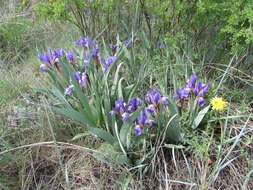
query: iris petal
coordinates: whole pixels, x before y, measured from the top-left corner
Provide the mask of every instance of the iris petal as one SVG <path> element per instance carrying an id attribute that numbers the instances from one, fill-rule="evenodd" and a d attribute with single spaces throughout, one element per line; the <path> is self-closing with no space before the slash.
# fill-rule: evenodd
<path id="1" fill-rule="evenodd" d="M 75 85 L 70 85 L 69 87 L 64 90 L 64 94 L 67 95 L 71 94 L 72 90 L 73 92 L 74 86 Z"/>
<path id="2" fill-rule="evenodd" d="M 138 125 L 136 125 L 134 129 L 134 134 L 138 136 L 140 136 L 142 133 L 141 127 Z"/>

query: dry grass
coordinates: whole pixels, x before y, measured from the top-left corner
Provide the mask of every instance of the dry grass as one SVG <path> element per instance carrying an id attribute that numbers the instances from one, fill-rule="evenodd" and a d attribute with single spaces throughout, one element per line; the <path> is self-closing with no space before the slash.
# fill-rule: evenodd
<path id="1" fill-rule="evenodd" d="M 78 149 L 74 146 L 61 145 L 56 147 L 54 145 L 49 146 L 40 144 L 42 145 L 17 152 L 18 154 L 23 156 L 18 158 L 21 160 L 14 160 L 22 162 L 22 166 L 19 170 L 19 174 L 13 172 L 15 167 L 18 167 L 13 162 L 0 169 L 0 173 L 11 174 L 5 176 L 5 177 L 9 183 L 8 185 L 13 187 L 13 189 L 63 189 L 118 189 L 119 187 L 116 181 L 119 181 L 119 177 L 123 174 L 122 168 L 116 168 L 112 169 L 105 164 L 98 161 L 86 152 L 83 152 L 83 148 Z M 55 148 L 59 150 L 59 155 L 56 154 Z"/>

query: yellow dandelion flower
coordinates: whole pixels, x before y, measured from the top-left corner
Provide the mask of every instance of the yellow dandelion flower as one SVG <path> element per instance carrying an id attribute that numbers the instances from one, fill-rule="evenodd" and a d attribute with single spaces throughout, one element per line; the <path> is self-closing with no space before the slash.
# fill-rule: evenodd
<path id="1" fill-rule="evenodd" d="M 223 111 L 224 110 L 226 106 L 226 102 L 220 97 L 215 97 L 211 99 L 211 101 L 212 109 L 218 111 Z"/>

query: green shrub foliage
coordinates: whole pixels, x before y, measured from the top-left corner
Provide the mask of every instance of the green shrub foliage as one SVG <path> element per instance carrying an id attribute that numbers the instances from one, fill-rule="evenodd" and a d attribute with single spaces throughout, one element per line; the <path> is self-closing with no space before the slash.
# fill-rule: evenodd
<path id="1" fill-rule="evenodd" d="M 160 0 L 159 2 L 151 0 L 135 0 L 131 1 L 115 0 L 96 0 L 92 1 L 72 0 L 60 0 L 50 1 L 37 2 L 34 7 L 39 16 L 50 19 L 56 20 L 60 19 L 74 23 L 80 30 L 84 34 L 91 36 L 96 36 L 102 32 L 106 35 L 117 33 L 124 35 L 139 30 L 145 31 L 151 39 L 159 39 L 160 36 L 165 35 L 170 39 L 190 39 L 200 47 L 203 48 L 204 42 L 209 42 L 208 48 L 214 48 L 218 50 L 228 50 L 233 52 L 232 53 L 244 51 L 252 42 L 252 28 L 251 28 L 253 17 L 253 1 L 249 0 L 227 0 L 223 1 L 215 0 L 178 1 L 172 0 Z"/>

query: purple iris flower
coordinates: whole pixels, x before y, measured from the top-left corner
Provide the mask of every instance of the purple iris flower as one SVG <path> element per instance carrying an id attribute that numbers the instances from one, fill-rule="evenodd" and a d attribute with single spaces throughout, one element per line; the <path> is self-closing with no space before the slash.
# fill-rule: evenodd
<path id="1" fill-rule="evenodd" d="M 50 58 L 49 54 L 48 53 L 42 54 L 44 53 L 38 53 L 38 56 L 40 60 L 41 61 L 45 64 L 49 66 L 51 65 L 51 62 L 49 61 L 51 61 Z"/>
<path id="2" fill-rule="evenodd" d="M 199 97 L 204 95 L 208 89 L 210 84 L 204 84 L 201 82 L 199 82 L 194 89 L 195 90 L 193 90 L 196 95 L 199 96 Z"/>
<path id="3" fill-rule="evenodd" d="M 152 119 L 147 119 L 145 123 L 146 124 L 149 126 L 153 126 L 155 123 L 156 122 Z"/>
<path id="4" fill-rule="evenodd" d="M 153 90 L 154 91 L 148 91 L 145 97 L 145 100 L 149 103 L 157 105 L 159 102 L 161 98 L 161 96 L 159 92 L 155 87 Z"/>
<path id="5" fill-rule="evenodd" d="M 92 43 L 92 47 L 98 49 L 98 45 L 95 39 Z"/>
<path id="6" fill-rule="evenodd" d="M 142 100 L 140 98 L 136 98 L 136 104 L 137 106 L 141 106 L 142 104 Z"/>
<path id="7" fill-rule="evenodd" d="M 187 90 L 189 87 L 189 90 L 193 90 L 195 87 L 195 83 L 196 85 L 197 78 L 196 74 L 193 73 L 190 77 L 191 78 L 187 79 L 187 80 L 186 84 L 187 82 L 186 86 Z"/>
<path id="8" fill-rule="evenodd" d="M 44 59 L 50 64 L 52 64 L 52 62 L 54 62 L 55 57 L 52 57 L 52 56 L 51 52 L 52 54 L 51 49 L 49 49 L 48 52 L 47 51 L 44 55 Z"/>
<path id="9" fill-rule="evenodd" d="M 145 97 L 145 101 L 149 103 L 151 103 L 152 92 L 150 91 L 148 91 Z"/>
<path id="10" fill-rule="evenodd" d="M 156 44 L 158 48 L 164 48 L 164 46 L 159 40 Z"/>
<path id="11" fill-rule="evenodd" d="M 116 58 L 115 56 L 110 56 L 102 60 L 102 62 L 101 62 L 106 69 L 109 67 L 110 67 L 110 66 L 114 61 Z"/>
<path id="12" fill-rule="evenodd" d="M 49 56 L 51 61 L 50 60 L 51 64 L 59 62 L 59 58 L 63 56 L 65 53 L 63 49 L 58 48 L 54 50 L 51 50 L 49 47 L 48 52 Z"/>
<path id="13" fill-rule="evenodd" d="M 75 45 L 79 46 L 88 47 L 86 46 L 87 42 L 85 37 L 81 36 L 80 39 L 74 42 Z"/>
<path id="14" fill-rule="evenodd" d="M 83 68 L 87 67 L 89 64 L 89 60 L 85 59 L 83 61 Z"/>
<path id="15" fill-rule="evenodd" d="M 145 109 L 141 110 L 141 111 L 137 117 L 137 121 L 136 119 L 137 124 L 134 129 L 134 133 L 137 135 L 141 135 L 142 131 L 141 127 L 145 126 L 143 125 L 153 126 L 155 123 L 156 122 L 152 119 L 148 119 L 147 116 L 147 111 L 148 113 L 147 109 Z"/>
<path id="16" fill-rule="evenodd" d="M 84 55 L 83 66 L 86 67 L 89 65 L 91 57 L 92 57 L 91 52 L 88 50 L 86 50 Z"/>
<path id="17" fill-rule="evenodd" d="M 72 51 L 68 51 L 67 53 L 66 51 L 66 57 L 68 60 L 69 61 L 72 63 L 74 62 L 74 55 Z"/>
<path id="18" fill-rule="evenodd" d="M 158 104 L 161 98 L 161 96 L 159 92 L 155 92 L 157 93 L 154 93 L 151 99 L 152 103 L 154 104 Z"/>
<path id="19" fill-rule="evenodd" d="M 46 64 L 41 64 L 39 68 L 42 72 L 48 72 L 48 70 L 46 68 Z"/>
<path id="20" fill-rule="evenodd" d="M 205 100 L 203 97 L 199 97 L 197 101 L 197 103 L 199 107 L 203 107 L 206 101 Z"/>
<path id="21" fill-rule="evenodd" d="M 72 90 L 73 92 L 74 86 L 75 85 L 71 85 L 64 90 L 64 94 L 67 95 L 71 94 Z"/>
<path id="22" fill-rule="evenodd" d="M 125 40 L 124 42 L 126 46 L 129 46 L 131 44 L 131 40 Z"/>
<path id="23" fill-rule="evenodd" d="M 80 72 L 75 72 L 74 71 L 73 76 L 77 81 L 80 87 L 84 87 L 87 82 L 87 80 L 88 74 L 85 72 L 84 71 L 81 75 Z"/>
<path id="24" fill-rule="evenodd" d="M 122 114 L 122 119 L 123 121 L 127 121 L 129 117 L 129 113 L 125 112 Z"/>
<path id="25" fill-rule="evenodd" d="M 123 115 L 125 112 L 127 108 L 127 107 L 124 101 L 122 100 L 124 99 L 119 99 L 115 101 L 115 107 L 113 109 L 114 113 L 121 115 Z"/>
<path id="26" fill-rule="evenodd" d="M 136 125 L 133 131 L 135 135 L 140 136 L 142 134 L 142 130 L 140 126 L 138 125 Z"/>
<path id="27" fill-rule="evenodd" d="M 52 58 L 56 58 L 58 56 L 57 51 L 54 51 L 49 47 L 47 52 L 48 56 Z"/>
<path id="28" fill-rule="evenodd" d="M 173 98 L 182 100 L 183 99 L 187 98 L 189 94 L 189 91 L 184 88 L 180 88 L 182 89 L 177 90 L 176 94 L 173 96 Z"/>
<path id="29" fill-rule="evenodd" d="M 99 57 L 99 49 L 97 48 L 93 48 L 92 52 L 92 56 L 95 58 Z"/>
<path id="30" fill-rule="evenodd" d="M 86 50 L 84 55 L 84 59 L 88 59 L 87 60 L 91 59 L 92 55 L 92 54 L 90 50 Z"/>
<path id="31" fill-rule="evenodd" d="M 81 36 L 79 40 L 73 43 L 78 46 L 83 46 L 85 48 L 89 48 L 90 47 L 92 43 L 90 38 Z"/>
<path id="32" fill-rule="evenodd" d="M 80 72 L 75 72 L 74 71 L 73 76 L 77 81 L 81 80 L 81 77 Z"/>
<path id="33" fill-rule="evenodd" d="M 83 72 L 81 77 L 81 81 L 79 83 L 80 87 L 84 87 L 86 85 L 87 81 L 88 74 L 85 72 Z"/>
<path id="34" fill-rule="evenodd" d="M 149 104 L 149 106 L 145 108 L 146 112 L 150 113 L 152 115 L 156 114 L 155 113 L 156 108 L 155 107 L 152 103 L 150 106 Z"/>
<path id="35" fill-rule="evenodd" d="M 197 105 L 200 107 L 204 106 L 205 102 L 206 102 L 204 98 L 203 97 L 205 93 L 206 93 L 208 89 L 210 84 L 203 84 L 202 82 L 198 82 L 197 84 L 197 78 L 196 74 L 193 73 L 186 82 L 186 86 L 183 88 L 179 89 L 173 97 L 178 99 L 180 99 L 176 102 L 179 103 L 179 101 L 184 99 L 188 97 L 190 93 L 194 92 L 196 100 L 197 101 Z"/>
<path id="36" fill-rule="evenodd" d="M 209 84 L 204 84 L 206 85 L 203 85 L 201 90 L 198 92 L 198 96 L 203 96 L 207 91 L 209 87 Z"/>
<path id="37" fill-rule="evenodd" d="M 170 102 L 169 101 L 167 97 L 161 96 L 161 95 L 157 88 L 154 88 L 153 91 L 148 91 L 145 97 L 145 101 L 148 103 L 152 104 L 157 105 L 161 103 L 164 105 L 166 105 Z"/>
<path id="38" fill-rule="evenodd" d="M 38 55 L 38 57 L 42 62 L 48 66 L 50 66 L 59 61 L 57 60 L 64 55 L 64 50 L 57 48 L 59 49 L 53 50 L 50 48 L 47 49 L 49 50 L 45 53 L 44 54 L 39 52 Z"/>
<path id="39" fill-rule="evenodd" d="M 168 105 L 169 103 L 169 99 L 166 97 L 162 96 L 160 101 L 161 101 L 163 105 Z"/>
<path id="40" fill-rule="evenodd" d="M 119 99 L 115 101 L 115 106 L 118 107 L 125 107 L 125 104 L 123 100 L 121 99 Z"/>
<path id="41" fill-rule="evenodd" d="M 59 48 L 58 48 L 51 53 L 54 58 L 58 58 L 64 55 L 65 53 L 63 49 Z"/>
<path id="42" fill-rule="evenodd" d="M 45 59 L 45 55 L 39 52 L 38 53 L 38 57 L 40 60 L 41 61 L 45 63 L 45 65 L 48 61 Z"/>
<path id="43" fill-rule="evenodd" d="M 146 111 L 143 109 L 137 117 L 137 123 L 142 126 L 146 123 L 147 118 Z"/>
<path id="44" fill-rule="evenodd" d="M 138 106 L 141 106 L 142 104 L 142 100 L 139 98 L 130 98 L 128 102 L 128 109 L 126 109 L 130 112 L 133 112 L 137 110 Z"/>
<path id="45" fill-rule="evenodd" d="M 113 44 L 109 44 L 109 48 L 113 50 L 111 51 L 116 51 L 117 47 L 117 46 Z"/>

